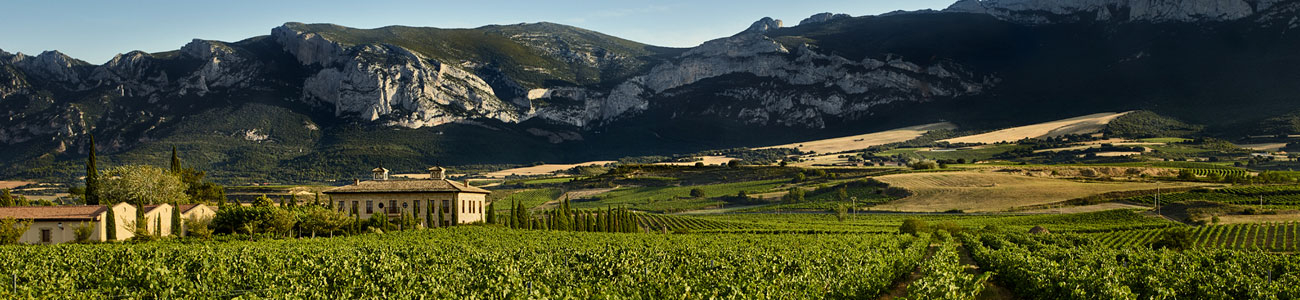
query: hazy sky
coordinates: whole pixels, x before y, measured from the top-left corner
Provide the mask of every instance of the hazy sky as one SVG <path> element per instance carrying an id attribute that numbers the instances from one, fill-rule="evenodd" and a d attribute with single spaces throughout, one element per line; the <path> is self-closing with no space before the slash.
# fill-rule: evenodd
<path id="1" fill-rule="evenodd" d="M 708 1 L 695 0 L 641 1 L 602 0 L 520 1 L 476 0 L 444 1 L 354 1 L 320 0 L 313 1 L 245 0 L 194 1 L 182 0 L 114 1 L 90 0 L 15 0 L 6 2 L 0 21 L 0 50 L 35 55 L 44 50 L 56 50 L 94 64 L 106 63 L 114 54 L 137 50 L 156 52 L 178 49 L 193 38 L 228 41 L 269 34 L 271 28 L 287 22 L 332 23 L 350 27 L 371 28 L 393 25 L 469 28 L 485 25 L 545 21 L 576 26 L 645 43 L 664 46 L 689 47 L 711 39 L 735 34 L 765 15 L 782 20 L 788 26 L 794 26 L 802 19 L 819 12 L 847 13 L 854 16 L 871 15 L 897 10 L 942 9 L 956 0 L 852 0 L 800 1 L 796 0 Z"/>

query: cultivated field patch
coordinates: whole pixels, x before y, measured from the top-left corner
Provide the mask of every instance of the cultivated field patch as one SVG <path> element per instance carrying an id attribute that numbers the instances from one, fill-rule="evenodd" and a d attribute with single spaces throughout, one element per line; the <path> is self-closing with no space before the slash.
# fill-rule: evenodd
<path id="1" fill-rule="evenodd" d="M 1004 211 L 1016 207 L 1047 204 L 1085 197 L 1110 192 L 1154 189 L 1158 186 L 1162 188 L 1171 188 L 1193 186 L 1198 184 L 1188 183 L 1102 182 L 1085 182 L 1073 180 L 1036 177 L 989 172 L 942 172 L 938 173 L 916 173 L 882 176 L 876 178 L 893 186 L 904 188 L 911 191 L 913 195 L 875 207 L 872 209 L 917 212 L 940 212 L 954 210 L 969 212 L 991 212 Z"/>
<path id="2" fill-rule="evenodd" d="M 868 148 L 868 147 L 906 141 L 914 139 L 929 131 L 943 129 L 954 129 L 956 125 L 944 122 L 907 127 L 886 131 L 836 138 L 817 140 L 766 147 L 761 149 L 776 148 L 794 148 L 804 152 L 831 153 L 850 151 Z"/>
<path id="3" fill-rule="evenodd" d="M 1038 138 L 1055 137 L 1070 134 L 1091 134 L 1100 132 L 1105 129 L 1107 124 L 1116 118 L 1128 112 L 1117 113 L 1107 112 L 1036 124 L 1009 128 L 977 135 L 973 135 L 949 139 L 943 141 L 954 143 L 995 143 L 1005 141 L 1014 141 L 1029 138 Z"/>

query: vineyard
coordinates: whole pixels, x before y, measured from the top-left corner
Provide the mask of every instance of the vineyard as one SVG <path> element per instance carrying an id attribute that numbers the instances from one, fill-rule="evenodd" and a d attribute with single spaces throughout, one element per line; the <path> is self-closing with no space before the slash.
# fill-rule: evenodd
<path id="1" fill-rule="evenodd" d="M 553 298 L 629 298 L 652 299 L 677 298 L 862 298 L 878 296 L 897 278 L 913 270 L 925 255 L 927 240 L 895 235 L 709 235 L 707 239 L 692 235 L 582 233 L 465 227 L 459 228 L 302 240 L 191 244 L 170 242 L 112 245 L 3 246 L 0 270 L 6 280 L 0 287 L 0 298 L 345 298 L 424 298 L 447 299 L 499 298 L 520 299 Z"/>
<path id="2" fill-rule="evenodd" d="M 1300 237 L 1300 222 L 1290 222 L 1286 223 L 1259 223 L 1199 226 L 1192 231 L 1196 247 L 1208 248 L 1245 249 L 1258 249 L 1276 251 L 1297 251 L 1300 241 L 1296 240 Z M 1150 245 L 1160 236 L 1161 232 L 1168 229 L 1152 229 L 1147 230 L 1119 231 L 1099 234 L 1095 235 L 1097 241 L 1103 245 L 1114 247 L 1136 246 L 1141 247 Z"/>
<path id="3" fill-rule="evenodd" d="M 693 217 L 656 214 L 636 214 L 638 221 L 638 225 L 643 229 L 652 232 L 675 232 L 679 233 L 692 232 L 712 232 L 745 231 L 750 231 L 770 229 L 770 226 L 763 226 L 756 224 L 750 224 L 735 222 L 713 220 Z"/>
<path id="4" fill-rule="evenodd" d="M 1216 189 L 1200 189 L 1191 191 L 1159 195 L 1161 203 L 1174 203 L 1190 201 L 1206 201 L 1240 205 L 1256 205 L 1261 204 L 1275 206 L 1300 206 L 1300 186 L 1286 185 L 1253 185 Z M 1124 199 L 1128 201 L 1147 204 L 1151 204 L 1155 202 L 1156 195 L 1146 195 Z"/>
<path id="5" fill-rule="evenodd" d="M 1192 172 L 1192 174 L 1199 176 L 1207 176 L 1216 175 L 1222 178 L 1227 177 L 1244 177 L 1249 175 L 1249 171 L 1244 169 L 1232 168 L 1233 169 L 1223 168 L 1195 168 L 1191 169 L 1185 169 Z"/>
<path id="6" fill-rule="evenodd" d="M 1265 252 L 1215 249 L 1202 249 L 1182 251 L 1155 250 L 1138 247 L 1116 248 L 1101 246 L 1084 237 L 1071 235 L 984 234 L 963 236 L 963 242 L 978 263 L 996 272 L 995 281 L 1014 290 L 1021 297 L 1033 299 L 1295 299 L 1300 296 L 1300 256 L 1270 254 Z"/>

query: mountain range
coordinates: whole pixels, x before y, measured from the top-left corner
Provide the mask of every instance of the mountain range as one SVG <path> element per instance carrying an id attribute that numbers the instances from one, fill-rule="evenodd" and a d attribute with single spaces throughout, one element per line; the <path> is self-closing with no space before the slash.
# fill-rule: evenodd
<path id="1" fill-rule="evenodd" d="M 52 50 L 35 56 L 0 52 L 0 145 L 0 178 L 75 178 L 81 174 L 89 136 L 93 133 L 105 164 L 162 163 L 175 145 L 188 162 L 226 182 L 272 181 L 311 182 L 349 180 L 369 170 L 357 166 L 384 166 L 397 171 L 418 171 L 431 164 L 458 166 L 574 161 L 770 145 L 813 138 L 861 133 L 944 120 L 968 130 L 983 130 L 1098 112 L 1142 109 L 1206 126 L 1206 135 L 1287 134 L 1300 126 L 1261 126 L 1300 110 L 1300 0 L 962 0 L 943 10 L 910 11 L 858 17 L 828 13 L 814 15 L 789 28 L 779 20 L 763 18 L 738 33 L 689 48 L 656 47 L 568 25 L 537 23 L 454 29 L 394 26 L 363 30 L 328 24 L 286 23 L 265 35 L 234 42 L 195 40 L 175 51 L 122 53 L 103 65 L 93 65 Z"/>

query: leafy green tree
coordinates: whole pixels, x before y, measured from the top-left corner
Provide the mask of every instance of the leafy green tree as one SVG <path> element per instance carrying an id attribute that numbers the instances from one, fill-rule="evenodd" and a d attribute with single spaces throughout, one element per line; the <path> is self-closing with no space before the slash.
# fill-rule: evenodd
<path id="1" fill-rule="evenodd" d="M 10 189 L 0 189 L 0 207 L 15 206 L 15 200 L 11 194 Z"/>
<path id="2" fill-rule="evenodd" d="M 703 198 L 705 197 L 705 193 L 702 189 L 698 188 L 694 188 L 689 191 L 690 196 L 694 198 Z"/>
<path id="3" fill-rule="evenodd" d="M 793 177 L 791 181 L 793 183 L 798 183 L 802 182 L 806 180 L 806 176 L 802 173 L 796 173 Z"/>
<path id="4" fill-rule="evenodd" d="M 105 172 L 102 195 L 106 198 L 116 201 L 125 201 L 138 206 L 165 203 L 188 203 L 190 197 L 184 193 L 185 188 L 180 179 L 167 173 L 163 170 L 156 167 L 139 165 L 128 165 L 112 168 Z"/>
<path id="5" fill-rule="evenodd" d="M 94 136 L 89 134 L 88 155 L 86 166 L 86 175 L 85 180 L 86 186 L 85 191 L 84 202 L 89 205 L 97 205 L 101 204 L 101 192 L 100 194 L 101 183 L 99 179 L 99 173 L 97 167 L 97 162 Z"/>
<path id="6" fill-rule="evenodd" d="M 846 187 L 841 186 L 837 191 L 836 197 L 838 201 L 843 202 L 847 201 L 850 199 L 849 198 Z"/>
<path id="7" fill-rule="evenodd" d="M 1194 180 L 1197 178 L 1196 176 L 1191 170 L 1187 169 L 1181 169 L 1177 177 L 1180 180 Z"/>
<path id="8" fill-rule="evenodd" d="M 835 211 L 837 219 L 839 222 L 843 222 L 847 219 L 848 213 L 848 208 L 845 204 L 841 204 L 836 206 Z"/>

